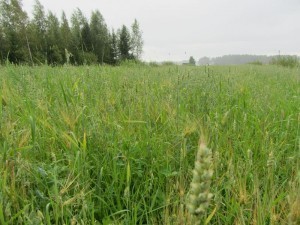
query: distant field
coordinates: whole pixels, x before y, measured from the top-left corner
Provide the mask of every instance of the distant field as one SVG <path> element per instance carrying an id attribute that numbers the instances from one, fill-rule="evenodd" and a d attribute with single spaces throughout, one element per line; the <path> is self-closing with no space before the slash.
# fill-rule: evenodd
<path id="1" fill-rule="evenodd" d="M 202 223 L 219 224 L 300 224 L 300 69 L 286 69 L 279 66 L 246 66 L 216 67 L 168 66 L 149 67 L 144 66 L 98 67 L 18 67 L 12 66 L 0 67 L 0 93 L 2 101 L 0 108 L 0 224 L 148 224 L 193 224 L 186 207 L 186 199 L 190 186 L 199 137 L 205 137 L 209 148 L 213 151 L 213 175 L 211 191 L 214 195 L 206 214 L 202 219 Z"/>

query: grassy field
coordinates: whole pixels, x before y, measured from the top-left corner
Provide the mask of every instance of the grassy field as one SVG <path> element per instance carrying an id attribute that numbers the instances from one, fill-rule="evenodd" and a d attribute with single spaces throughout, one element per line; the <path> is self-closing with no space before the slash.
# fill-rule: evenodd
<path id="1" fill-rule="evenodd" d="M 194 224 L 193 219 L 186 208 L 187 197 L 190 187 L 199 138 L 205 139 L 208 147 L 212 150 L 211 168 L 213 172 L 210 191 L 214 195 L 204 216 L 199 219 L 202 224 L 300 224 L 300 69 L 286 69 L 279 66 L 248 66 L 215 67 L 165 66 L 159 67 L 137 66 L 107 67 L 20 67 L 10 66 L 0 67 L 0 93 L 2 100 L 0 111 L 0 224 L 71 224 Z"/>

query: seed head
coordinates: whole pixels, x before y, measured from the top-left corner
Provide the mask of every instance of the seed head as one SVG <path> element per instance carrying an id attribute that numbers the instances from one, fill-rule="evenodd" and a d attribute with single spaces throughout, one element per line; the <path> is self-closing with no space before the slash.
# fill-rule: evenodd
<path id="1" fill-rule="evenodd" d="M 200 216 L 204 214 L 209 205 L 210 200 L 214 196 L 210 192 L 210 187 L 211 179 L 213 174 L 212 167 L 212 152 L 204 143 L 200 143 L 195 163 L 195 167 L 193 171 L 193 177 L 192 181 L 190 185 L 190 192 L 188 198 L 188 202 L 187 206 L 190 213 L 195 216 Z"/>

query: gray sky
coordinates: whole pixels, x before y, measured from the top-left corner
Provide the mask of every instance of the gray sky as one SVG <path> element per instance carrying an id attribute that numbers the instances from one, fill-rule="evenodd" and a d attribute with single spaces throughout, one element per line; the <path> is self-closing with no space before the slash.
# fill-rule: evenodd
<path id="1" fill-rule="evenodd" d="M 123 24 L 129 27 L 136 17 L 143 32 L 144 44 L 143 59 L 152 61 L 171 60 L 184 60 L 193 55 L 197 61 L 200 57 L 207 56 L 211 57 L 229 54 L 265 54 L 269 55 L 278 54 L 279 49 L 282 54 L 300 54 L 300 0 L 40 0 L 45 9 L 54 12 L 60 18 L 63 9 L 69 17 L 76 7 L 80 8 L 88 18 L 91 11 L 98 9 L 105 18 L 108 27 L 117 29 Z M 35 0 L 23 0 L 23 8 L 30 13 Z"/>

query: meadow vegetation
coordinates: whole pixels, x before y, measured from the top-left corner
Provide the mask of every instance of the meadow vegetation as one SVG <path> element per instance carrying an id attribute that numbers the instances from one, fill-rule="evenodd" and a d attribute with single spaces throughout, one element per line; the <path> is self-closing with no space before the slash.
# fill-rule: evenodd
<path id="1" fill-rule="evenodd" d="M 118 67 L 103 66 L 55 67 L 0 66 L 0 120 L 0 225 L 17 224 L 194 224 L 195 218 L 188 211 L 196 212 L 194 207 L 187 204 L 200 137 L 205 140 L 207 147 L 201 147 L 210 157 L 205 171 L 209 174 L 209 193 L 210 202 L 203 207 L 198 223 L 206 224 L 300 224 L 300 172 L 299 168 L 300 124 L 299 108 L 300 104 L 300 71 L 296 68 L 248 65 L 235 67 L 200 67 L 165 65 L 124 64 Z M 200 152 L 196 162 L 202 160 Z"/>

